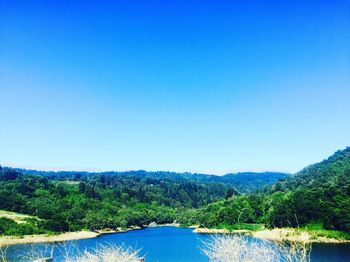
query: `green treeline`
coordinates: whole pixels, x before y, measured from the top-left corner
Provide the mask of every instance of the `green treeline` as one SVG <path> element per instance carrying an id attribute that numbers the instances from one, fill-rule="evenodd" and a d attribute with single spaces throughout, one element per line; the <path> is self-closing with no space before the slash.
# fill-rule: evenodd
<path id="1" fill-rule="evenodd" d="M 136 174 L 130 174 L 126 176 L 111 176 L 105 175 L 85 176 L 71 180 L 57 180 L 58 178 L 24 174 L 8 168 L 0 168 L 0 209 L 33 215 L 41 219 L 32 223 L 28 223 L 34 233 L 39 231 L 51 232 L 74 231 L 84 229 L 94 230 L 107 228 L 114 229 L 119 227 L 124 228 L 132 226 L 142 226 L 152 222 L 161 223 L 168 223 L 176 220 L 176 215 L 189 208 L 197 208 L 222 198 L 229 192 L 237 193 L 229 186 L 223 183 L 211 182 L 198 182 L 166 178 L 143 176 Z M 5 228 L 14 228 L 9 230 L 0 229 L 0 233 L 12 234 L 14 232 L 21 234 L 26 231 L 19 227 L 15 229 L 9 221 L 4 221 Z"/>
<path id="2" fill-rule="evenodd" d="M 125 228 L 132 226 L 143 226 L 151 222 L 166 223 L 177 221 L 185 225 L 198 224 L 205 227 L 226 227 L 232 229 L 244 224 L 246 228 L 255 229 L 261 224 L 270 227 L 278 227 L 316 225 L 320 228 L 350 232 L 350 148 L 337 152 L 326 160 L 310 166 L 291 176 L 280 173 L 240 173 L 218 177 L 198 174 L 142 171 L 96 173 L 76 172 L 45 172 L 0 168 L 0 209 L 32 215 L 39 219 L 29 219 L 24 225 L 5 218 L 0 218 L 0 234 L 16 235 L 71 231 L 86 229 L 91 230 Z"/>
<path id="3" fill-rule="evenodd" d="M 270 227 L 294 227 L 306 225 L 311 223 L 316 224 L 321 224 L 325 229 L 338 230 L 350 233 L 350 147 L 342 151 L 339 151 L 326 160 L 314 165 L 308 167 L 287 179 L 279 181 L 272 186 L 267 188 L 263 192 L 247 195 L 235 196 L 229 199 L 210 204 L 206 207 L 197 211 L 193 216 L 195 221 L 203 226 L 210 227 L 218 227 L 224 225 L 232 225 L 242 223 L 260 223 Z"/>
<path id="4" fill-rule="evenodd" d="M 49 231 L 44 228 L 42 224 L 40 224 L 40 220 L 34 219 L 29 219 L 24 223 L 18 223 L 9 218 L 1 217 L 0 220 L 0 236 L 1 234 L 8 235 L 28 235 L 37 234 L 48 233 Z"/>
<path id="5" fill-rule="evenodd" d="M 72 171 L 46 171 L 30 170 L 15 168 L 6 168 L 24 174 L 44 176 L 50 180 L 66 180 L 77 181 L 88 178 L 100 176 L 109 177 L 117 177 L 120 179 L 142 180 L 144 181 L 148 179 L 156 181 L 165 179 L 178 182 L 190 182 L 203 184 L 214 183 L 221 183 L 236 190 L 241 193 L 250 193 L 255 192 L 273 184 L 280 179 L 284 179 L 290 175 L 286 173 L 276 172 L 246 172 L 232 173 L 221 176 L 193 173 L 182 173 L 163 171 L 150 172 L 142 170 L 134 171 L 126 171 L 122 172 L 110 171 L 96 173 L 92 172 Z"/>

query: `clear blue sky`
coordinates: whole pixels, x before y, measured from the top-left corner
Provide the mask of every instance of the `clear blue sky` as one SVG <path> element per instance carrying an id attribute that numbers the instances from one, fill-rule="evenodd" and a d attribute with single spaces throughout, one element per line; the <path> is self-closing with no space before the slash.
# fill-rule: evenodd
<path id="1" fill-rule="evenodd" d="M 135 169 L 184 171 L 222 174 L 227 172 L 251 170 L 261 171 L 265 170 L 294 172 L 333 153 L 350 145 L 350 1 L 126 1 L 111 1 L 0 1 L 0 164 L 37 169 L 108 170 L 126 170 Z"/>

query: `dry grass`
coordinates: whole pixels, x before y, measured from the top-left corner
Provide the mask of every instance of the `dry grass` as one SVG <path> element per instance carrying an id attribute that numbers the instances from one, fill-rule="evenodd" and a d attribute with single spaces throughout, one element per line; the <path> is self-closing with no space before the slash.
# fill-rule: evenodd
<path id="1" fill-rule="evenodd" d="M 135 250 L 122 246 L 118 246 L 111 244 L 105 245 L 100 245 L 92 251 L 85 251 L 80 255 L 75 258 L 66 260 L 68 262 L 140 262 L 142 258 L 139 255 L 140 250 Z"/>
<path id="2" fill-rule="evenodd" d="M 20 255 L 20 261 L 42 261 L 39 259 L 48 258 L 52 258 L 55 251 L 62 257 L 65 262 L 140 262 L 144 258 L 139 255 L 140 250 L 136 250 L 129 247 L 123 246 L 119 246 L 112 244 L 108 243 L 103 245 L 99 245 L 95 248 L 91 250 L 80 251 L 76 244 L 64 242 L 63 243 L 50 245 L 51 244 L 40 245 L 40 247 L 33 245 L 29 252 L 26 252 Z M 7 247 L 2 247 L 4 248 L 0 248 L 0 262 L 7 262 L 6 255 Z"/>
<path id="3" fill-rule="evenodd" d="M 204 242 L 204 247 L 203 245 L 202 251 L 211 261 L 222 262 L 262 261 L 270 262 L 274 261 L 276 250 L 270 245 L 261 244 L 264 242 L 259 242 L 249 243 L 248 238 L 244 236 L 236 235 L 216 235 L 208 242 Z"/>
<path id="4" fill-rule="evenodd" d="M 69 232 L 63 233 L 56 235 L 26 235 L 21 237 L 7 236 L 1 236 L 0 234 L 0 247 L 3 246 L 11 245 L 16 244 L 23 244 L 44 243 L 50 243 L 66 241 L 75 240 L 80 239 L 93 238 L 99 235 L 100 234 L 96 232 L 84 231 L 80 231 L 76 232 Z"/>
<path id="5" fill-rule="evenodd" d="M 290 262 L 306 262 L 310 261 L 310 254 L 311 248 L 310 244 L 302 242 L 273 242 L 250 240 L 245 236 L 233 235 L 215 235 L 210 241 L 203 243 L 202 252 L 208 257 L 210 261 L 221 262 L 258 262 L 262 261 L 271 262 L 277 262 L 281 261 Z"/>
<path id="6" fill-rule="evenodd" d="M 18 223 L 26 223 L 27 221 L 27 219 L 35 219 L 40 220 L 37 217 L 13 212 L 8 211 L 0 210 L 0 218 L 7 218 L 13 220 Z"/>

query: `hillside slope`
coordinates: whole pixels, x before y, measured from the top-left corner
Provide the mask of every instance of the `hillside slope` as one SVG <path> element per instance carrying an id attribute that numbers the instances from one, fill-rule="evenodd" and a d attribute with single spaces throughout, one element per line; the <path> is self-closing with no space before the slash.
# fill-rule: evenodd
<path id="1" fill-rule="evenodd" d="M 244 193 L 250 193 L 258 191 L 264 189 L 264 188 L 272 185 L 278 181 L 283 180 L 289 177 L 289 174 L 285 173 L 277 172 L 238 172 L 240 173 L 227 174 L 222 177 L 222 181 L 235 187 L 239 192 Z"/>
<path id="2" fill-rule="evenodd" d="M 345 148 L 347 149 L 337 151 L 333 155 L 326 159 L 320 162 L 306 167 L 289 178 L 282 182 L 278 182 L 273 186 L 272 191 L 296 190 L 296 189 L 309 188 L 324 186 L 334 185 L 343 182 L 340 180 L 344 179 L 344 183 L 349 175 L 350 169 L 350 147 Z"/>
<path id="3" fill-rule="evenodd" d="M 0 209 L 17 212 L 36 216 L 41 219 L 35 226 L 46 231 L 74 231 L 87 228 L 92 229 L 115 228 L 119 227 L 140 226 L 155 221 L 159 223 L 166 223 L 175 221 L 175 216 L 180 210 L 188 208 L 195 208 L 223 198 L 230 187 L 222 183 L 202 183 L 165 179 L 151 179 L 146 177 L 131 176 L 125 177 L 100 175 L 85 177 L 73 182 L 68 180 L 53 180 L 43 176 L 23 174 L 11 169 L 0 167 Z"/>
<path id="4" fill-rule="evenodd" d="M 312 223 L 320 224 L 327 229 L 335 229 L 343 231 L 350 232 L 350 149 L 349 147 L 344 150 L 338 151 L 327 159 L 319 163 L 309 166 L 292 176 L 284 180 L 278 182 L 263 192 L 254 194 L 235 197 L 222 201 L 210 204 L 199 212 L 197 215 L 198 222 L 203 226 L 214 227 L 221 225 L 230 225 L 238 223 L 262 223 L 272 227 L 276 227 L 301 226 Z"/>
<path id="5" fill-rule="evenodd" d="M 344 150 L 335 153 L 327 159 L 319 163 L 307 167 L 285 181 L 276 183 L 271 189 L 270 194 L 274 195 L 279 193 L 290 194 L 290 196 L 277 206 L 272 223 L 279 223 L 286 225 L 290 223 L 294 225 L 300 224 L 304 224 L 310 221 L 319 221 L 324 223 L 325 227 L 330 229 L 334 228 L 350 232 L 350 146 Z"/>

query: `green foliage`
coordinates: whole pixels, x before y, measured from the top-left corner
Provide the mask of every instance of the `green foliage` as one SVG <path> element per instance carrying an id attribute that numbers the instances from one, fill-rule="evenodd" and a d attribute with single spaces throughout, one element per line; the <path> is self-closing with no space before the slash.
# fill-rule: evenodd
<path id="1" fill-rule="evenodd" d="M 204 227 L 216 227 L 220 225 L 231 225 L 243 223 L 255 223 L 263 218 L 261 216 L 262 212 L 262 196 L 258 194 L 254 195 L 243 195 L 235 197 L 222 201 L 211 204 L 204 208 L 199 211 L 197 216 L 199 224 Z"/>
<path id="2" fill-rule="evenodd" d="M 330 238 L 341 239 L 350 240 L 350 234 L 342 231 L 334 230 L 329 230 L 325 229 L 323 225 L 320 223 L 309 223 L 299 228 L 300 231 L 306 231 L 313 237 L 311 238 L 324 237 Z"/>
<path id="3" fill-rule="evenodd" d="M 197 224 L 198 219 L 197 217 L 198 213 L 196 209 L 185 209 L 183 210 L 178 210 L 177 214 L 176 215 L 176 221 L 182 226 L 186 227 L 191 226 Z"/>
<path id="4" fill-rule="evenodd" d="M 196 208 L 224 197 L 230 187 L 220 183 L 211 182 L 205 183 L 166 178 L 152 178 L 148 176 L 131 175 L 127 176 L 109 176 L 101 175 L 81 177 L 79 181 L 59 180 L 52 180 L 41 176 L 21 174 L 12 169 L 4 168 L 0 170 L 0 209 L 33 215 L 40 218 L 37 227 L 44 232 L 49 231 L 55 232 L 74 231 L 83 229 L 98 230 L 108 228 L 112 229 L 146 225 L 154 221 L 159 224 L 173 222 L 179 214 L 190 208 Z M 16 229 L 16 232 L 25 232 L 23 230 Z M 11 227 L 7 222 L 6 227 Z"/>
<path id="5" fill-rule="evenodd" d="M 21 234 L 33 232 L 56 232 L 86 229 L 94 230 L 124 228 L 137 225 L 142 226 L 151 222 L 166 223 L 177 221 L 183 225 L 199 224 L 204 227 L 222 227 L 230 229 L 259 229 L 262 223 L 268 227 L 308 227 L 314 234 L 339 237 L 345 232 L 350 233 L 350 148 L 335 153 L 328 159 L 304 169 L 292 176 L 280 173 L 245 173 L 231 174 L 220 177 L 197 174 L 164 172 L 150 172 L 142 171 L 91 173 L 79 172 L 42 172 L 25 170 L 26 174 L 22 174 L 12 168 L 0 168 L 0 209 L 34 215 L 41 219 L 24 225 L 1 219 L 0 234 Z M 277 180 L 275 184 L 262 190 L 261 189 Z M 239 194 L 243 192 L 258 191 L 250 194 Z M 237 185 L 238 192 L 233 185 Z"/>
<path id="6" fill-rule="evenodd" d="M 137 171 L 115 172 L 113 171 L 97 173 L 70 171 L 61 171 L 57 172 L 49 171 L 43 171 L 20 169 L 12 169 L 24 174 L 37 175 L 43 176 L 51 180 L 79 181 L 83 178 L 84 179 L 94 178 L 95 177 L 100 176 L 100 182 L 106 183 L 105 179 L 109 177 L 116 177 L 121 180 L 128 179 L 139 181 L 160 181 L 169 180 L 184 183 L 192 183 L 209 185 L 208 190 L 211 191 L 212 189 L 216 190 L 224 185 L 228 188 L 234 188 L 234 194 L 241 193 L 251 193 L 262 189 L 275 183 L 276 181 L 283 180 L 289 176 L 289 174 L 277 172 L 261 172 L 257 173 L 253 172 L 246 172 L 232 173 L 221 176 L 193 173 L 180 173 L 163 171 L 149 172 L 141 170 Z"/>
<path id="7" fill-rule="evenodd" d="M 272 185 L 278 181 L 282 181 L 288 178 L 289 174 L 277 172 L 262 172 L 258 173 L 252 172 L 238 172 L 240 173 L 228 174 L 224 175 L 221 179 L 224 183 L 232 185 L 238 192 L 243 193 L 253 193 Z"/>
<path id="8" fill-rule="evenodd" d="M 238 223 L 236 224 L 219 224 L 216 228 L 222 229 L 226 229 L 230 231 L 237 230 L 248 230 L 253 231 L 262 230 L 266 227 L 262 224 L 244 223 Z"/>
<path id="9" fill-rule="evenodd" d="M 317 221 L 322 224 L 327 229 L 332 229 L 350 232 L 350 147 L 342 151 L 338 151 L 333 155 L 327 159 L 317 164 L 309 166 L 285 181 L 278 183 L 266 193 L 273 195 L 280 191 L 285 197 L 278 204 L 274 206 L 275 211 L 270 214 L 269 221 L 269 225 L 279 225 L 283 226 L 290 225 L 294 226 L 307 224 L 311 221 Z"/>
<path id="10" fill-rule="evenodd" d="M 38 234 L 43 233 L 47 233 L 47 231 L 40 228 L 39 224 L 41 223 L 37 220 L 29 220 L 25 223 L 18 223 L 13 220 L 9 219 L 10 218 L 1 217 L 0 220 L 0 235 L 20 236 L 25 235 Z"/>
<path id="11" fill-rule="evenodd" d="M 303 226 L 315 221 L 327 230 L 342 231 L 350 233 L 350 147 L 344 150 L 336 152 L 333 156 L 317 164 L 309 166 L 298 173 L 282 181 L 277 182 L 276 184 L 260 193 L 230 197 L 224 201 L 215 202 L 199 210 L 196 216 L 198 223 L 203 226 L 210 227 L 220 227 L 220 225 L 234 225 L 238 223 L 261 223 L 265 224 L 269 227 L 294 227 Z"/>

